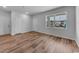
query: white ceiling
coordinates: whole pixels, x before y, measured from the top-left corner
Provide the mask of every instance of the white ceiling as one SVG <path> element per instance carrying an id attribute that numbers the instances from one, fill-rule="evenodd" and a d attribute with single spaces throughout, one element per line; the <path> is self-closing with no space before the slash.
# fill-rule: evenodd
<path id="1" fill-rule="evenodd" d="M 30 14 L 34 14 L 47 11 L 52 9 L 60 7 L 61 6 L 8 6 L 5 8 L 4 9 L 1 5 L 0 9 L 3 9 L 7 11 L 16 11 L 25 13 Z"/>

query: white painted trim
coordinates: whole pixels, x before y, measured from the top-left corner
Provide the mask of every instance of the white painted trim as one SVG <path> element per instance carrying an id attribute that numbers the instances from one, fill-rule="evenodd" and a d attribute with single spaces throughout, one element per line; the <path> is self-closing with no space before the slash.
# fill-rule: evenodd
<path id="1" fill-rule="evenodd" d="M 79 42 L 76 40 L 75 40 L 77 44 L 78 48 L 79 46 Z"/>
<path id="2" fill-rule="evenodd" d="M 14 35 L 18 33 L 16 33 L 11 33 L 11 35 Z"/>
<path id="3" fill-rule="evenodd" d="M 73 38 L 65 37 L 53 34 L 46 32 L 39 31 L 33 30 L 36 32 L 44 33 L 50 35 L 57 36 L 55 37 L 60 37 L 68 39 L 75 40 Z"/>

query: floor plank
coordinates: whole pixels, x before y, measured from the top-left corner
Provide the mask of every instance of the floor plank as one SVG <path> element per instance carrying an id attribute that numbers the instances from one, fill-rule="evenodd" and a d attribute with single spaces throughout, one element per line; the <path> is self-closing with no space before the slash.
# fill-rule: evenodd
<path id="1" fill-rule="evenodd" d="M 0 36 L 0 52 L 3 53 L 70 53 L 79 52 L 79 49 L 75 41 L 73 40 L 71 40 L 59 37 L 54 36 L 41 33 L 35 32 L 27 32 L 27 33 L 15 35 L 13 36 L 8 35 L 2 36 Z"/>

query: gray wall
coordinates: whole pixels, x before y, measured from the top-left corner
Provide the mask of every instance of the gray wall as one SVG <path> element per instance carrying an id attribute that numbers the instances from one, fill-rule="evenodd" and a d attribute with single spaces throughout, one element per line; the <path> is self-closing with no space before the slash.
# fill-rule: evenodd
<path id="1" fill-rule="evenodd" d="M 11 17 L 11 13 L 0 9 L 0 35 L 9 34 L 10 34 L 11 30 L 10 31 L 11 22 L 10 24 Z"/>
<path id="2" fill-rule="evenodd" d="M 32 21 L 30 20 L 32 20 L 30 15 L 24 14 L 25 13 L 16 12 L 12 11 L 11 16 L 11 24 L 12 24 L 11 28 L 12 26 L 11 30 L 12 28 L 11 34 L 13 35 L 18 33 L 22 33 L 32 31 Z"/>
<path id="3" fill-rule="evenodd" d="M 79 45 L 79 6 L 76 6 L 76 40 L 78 47 Z"/>
<path id="4" fill-rule="evenodd" d="M 50 34 L 57 36 L 58 36 L 71 39 L 75 40 L 76 37 L 75 36 L 76 29 L 75 28 L 75 7 L 69 6 L 68 7 L 66 6 L 64 7 L 63 7 L 49 11 L 42 13 L 34 15 L 33 16 L 33 30 L 36 31 L 45 33 Z M 46 20 L 45 22 L 46 18 L 45 19 L 46 15 L 48 15 L 62 12 L 65 11 L 67 11 L 68 13 L 68 18 L 67 25 L 67 29 L 63 29 L 53 28 L 47 28 L 45 24 L 46 24 Z"/>

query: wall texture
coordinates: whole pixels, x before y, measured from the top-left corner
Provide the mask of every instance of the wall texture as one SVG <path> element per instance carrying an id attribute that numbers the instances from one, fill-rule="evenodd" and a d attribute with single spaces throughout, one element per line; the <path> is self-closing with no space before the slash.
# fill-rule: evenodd
<path id="1" fill-rule="evenodd" d="M 33 30 L 36 31 L 45 33 L 50 34 L 57 36 L 63 37 L 75 40 L 76 39 L 75 32 L 76 32 L 75 25 L 76 27 L 75 22 L 75 7 L 69 6 L 68 7 L 66 6 L 64 7 L 63 7 L 49 11 L 42 13 L 38 13 L 40 14 L 33 15 Z M 67 25 L 67 29 L 63 29 L 53 28 L 54 27 L 50 28 L 47 28 L 45 24 L 46 24 L 46 20 L 45 22 L 46 18 L 46 14 L 47 15 L 58 13 L 62 12 L 65 11 L 68 13 Z"/>
<path id="2" fill-rule="evenodd" d="M 32 20 L 30 15 L 27 15 L 22 13 L 16 12 L 12 12 L 11 17 L 12 30 L 11 34 L 13 35 L 18 33 L 22 33 L 30 31 L 32 31 Z"/>

